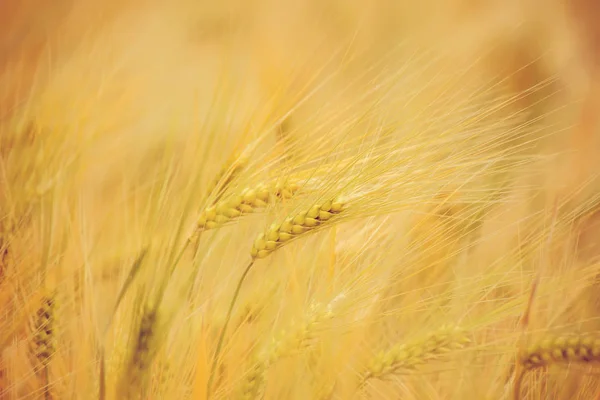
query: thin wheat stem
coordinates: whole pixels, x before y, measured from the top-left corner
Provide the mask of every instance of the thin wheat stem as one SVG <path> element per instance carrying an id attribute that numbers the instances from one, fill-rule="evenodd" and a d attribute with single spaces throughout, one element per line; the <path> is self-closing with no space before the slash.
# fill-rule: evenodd
<path id="1" fill-rule="evenodd" d="M 169 276 L 171 275 L 183 257 L 187 249 L 191 242 L 190 240 L 186 240 L 185 243 L 179 251 L 176 256 L 171 266 L 171 268 L 169 272 Z M 167 285 L 163 284 L 160 289 L 158 294 L 156 303 L 157 305 L 161 303 L 165 293 Z M 169 280 L 165 280 L 166 283 Z"/>
<path id="2" fill-rule="evenodd" d="M 106 396 L 106 381 L 105 360 L 104 347 L 102 346 L 100 357 L 100 372 L 99 393 L 99 400 L 105 400 Z"/>
<path id="3" fill-rule="evenodd" d="M 218 361 L 224 340 L 225 334 L 232 315 L 233 309 L 236 303 L 240 293 L 243 283 L 249 272 L 251 268 L 254 264 L 254 260 L 252 260 L 245 269 L 242 275 L 239 280 L 231 301 L 225 321 L 223 326 L 221 330 L 210 371 L 209 378 L 207 385 L 207 393 L 206 398 L 209 399 L 210 397 L 210 393 L 213 381 L 214 381 L 215 373 Z"/>
<path id="4" fill-rule="evenodd" d="M 47 400 L 52 400 L 52 398 L 49 385 L 49 369 L 47 365 L 44 365 L 43 374 L 44 394 L 44 399 Z"/>
<path id="5" fill-rule="evenodd" d="M 515 400 L 519 400 L 520 398 L 521 388 L 521 384 L 526 371 L 522 369 L 516 374 L 514 385 L 513 388 L 513 399 Z"/>

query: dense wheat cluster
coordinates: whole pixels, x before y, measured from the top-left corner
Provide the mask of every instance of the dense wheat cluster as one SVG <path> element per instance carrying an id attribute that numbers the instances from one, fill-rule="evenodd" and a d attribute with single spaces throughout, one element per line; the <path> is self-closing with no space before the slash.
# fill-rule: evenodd
<path id="1" fill-rule="evenodd" d="M 0 399 L 595 399 L 600 391 L 600 213 L 600 126 L 600 9 L 593 0 L 505 1 L 280 0 L 169 1 L 0 1 Z"/>

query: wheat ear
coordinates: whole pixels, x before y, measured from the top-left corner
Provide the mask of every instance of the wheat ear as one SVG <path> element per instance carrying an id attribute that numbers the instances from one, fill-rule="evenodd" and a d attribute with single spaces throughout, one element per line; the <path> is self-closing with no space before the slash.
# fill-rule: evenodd
<path id="1" fill-rule="evenodd" d="M 125 398 L 136 398 L 144 388 L 144 382 L 146 374 L 151 364 L 157 349 L 156 343 L 158 313 L 156 307 L 150 307 L 145 310 L 139 323 L 132 352 L 124 378 L 121 384 L 121 390 Z"/>
<path id="2" fill-rule="evenodd" d="M 520 373 L 516 376 L 513 391 L 515 400 L 520 398 L 522 380 L 526 372 L 553 364 L 588 363 L 595 363 L 600 362 L 600 335 L 589 333 L 584 334 L 576 334 L 556 336 L 556 335 L 547 336 L 526 348 L 519 356 L 519 362 L 522 367 Z"/>
<path id="3" fill-rule="evenodd" d="M 247 188 L 242 191 L 241 194 L 232 196 L 224 200 L 219 201 L 215 204 L 203 210 L 198 217 L 197 224 L 198 228 L 206 230 L 217 228 L 245 214 L 249 214 L 264 208 L 269 204 L 278 200 L 289 199 L 299 190 L 299 186 L 295 183 L 277 183 L 279 184 L 268 185 L 262 184 L 254 188 Z"/>
<path id="4" fill-rule="evenodd" d="M 55 314 L 56 310 L 55 300 L 55 296 L 53 294 L 42 297 L 42 305 L 38 309 L 35 317 L 31 322 L 31 329 L 33 333 L 31 352 L 41 367 L 41 372 L 44 383 L 44 398 L 47 400 L 51 398 L 51 394 L 48 387 L 49 381 L 49 364 L 56 350 L 55 335 Z"/>
<path id="5" fill-rule="evenodd" d="M 296 238 L 321 226 L 328 221 L 334 218 L 344 210 L 345 204 L 341 199 L 334 199 L 320 204 L 313 205 L 309 210 L 296 214 L 295 216 L 286 218 L 281 224 L 273 224 L 266 232 L 259 234 L 255 241 L 251 250 L 251 255 L 253 259 L 266 257 L 274 251 L 288 242 Z"/>
<path id="6" fill-rule="evenodd" d="M 321 324 L 332 318 L 334 314 L 333 309 L 338 302 L 345 297 L 344 292 L 336 297 L 329 304 L 323 304 L 317 303 L 312 305 L 307 315 L 299 322 L 293 322 L 289 328 L 281 331 L 274 337 L 269 345 L 257 356 L 251 370 L 245 377 L 238 392 L 238 398 L 243 399 L 253 399 L 258 398 L 263 389 L 267 369 L 272 365 L 283 358 L 290 356 L 295 352 L 308 346 L 315 338 L 314 333 L 320 323 Z"/>
<path id="7" fill-rule="evenodd" d="M 581 334 L 579 335 L 549 336 L 530 346 L 521 354 L 520 361 L 525 370 L 531 370 L 551 364 L 556 363 L 593 363 L 600 362 L 600 335 L 595 334 Z"/>
<path id="8" fill-rule="evenodd" d="M 431 333 L 424 338 L 413 342 L 397 344 L 387 351 L 383 351 L 373 358 L 367 368 L 363 376 L 363 383 L 372 378 L 382 379 L 392 374 L 397 373 L 403 370 L 410 370 L 434 360 L 445 354 L 453 350 L 460 349 L 471 341 L 459 327 L 443 327 L 440 329 Z"/>

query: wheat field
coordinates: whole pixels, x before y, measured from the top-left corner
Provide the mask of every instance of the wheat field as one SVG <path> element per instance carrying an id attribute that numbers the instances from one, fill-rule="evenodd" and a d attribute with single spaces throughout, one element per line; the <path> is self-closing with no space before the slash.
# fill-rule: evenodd
<path id="1" fill-rule="evenodd" d="M 110 0 L 0 1 L 0 399 L 530 399 L 600 399 L 600 158 L 600 7 L 592 0 L 405 0 L 210 0 Z"/>

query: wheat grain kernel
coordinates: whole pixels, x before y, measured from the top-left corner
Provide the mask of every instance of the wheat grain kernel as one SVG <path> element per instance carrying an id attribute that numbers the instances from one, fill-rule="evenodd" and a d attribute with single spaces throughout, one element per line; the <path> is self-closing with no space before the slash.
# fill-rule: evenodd
<path id="1" fill-rule="evenodd" d="M 286 233 L 291 233 L 293 228 L 293 223 L 291 219 L 287 218 L 286 219 L 281 225 L 280 230 L 280 231 Z"/>
<path id="2" fill-rule="evenodd" d="M 216 222 L 218 224 L 222 224 L 226 223 L 231 219 L 226 216 L 227 215 L 222 214 L 218 214 L 215 219 L 214 222 Z"/>
<path id="3" fill-rule="evenodd" d="M 240 207 L 243 201 L 243 200 L 241 196 L 233 196 L 229 201 L 228 203 L 229 207 L 234 208 L 234 209 Z"/>
<path id="4" fill-rule="evenodd" d="M 307 212 L 306 216 L 310 218 L 317 218 L 319 214 L 320 210 L 320 206 L 319 205 L 315 205 L 310 208 L 311 209 Z"/>
<path id="5" fill-rule="evenodd" d="M 279 235 L 279 241 L 284 242 L 285 242 L 293 238 L 294 237 L 290 234 L 286 232 L 280 232 Z"/>
<path id="6" fill-rule="evenodd" d="M 241 214 L 242 213 L 238 210 L 234 208 L 230 208 L 224 213 L 226 217 L 230 218 L 230 219 L 239 217 Z"/>
<path id="7" fill-rule="evenodd" d="M 292 228 L 292 233 L 297 235 L 301 234 L 305 232 L 305 228 L 303 226 L 299 225 L 293 225 Z"/>
<path id="8" fill-rule="evenodd" d="M 271 250 L 259 250 L 256 257 L 259 258 L 264 258 L 268 256 L 271 252 Z"/>
<path id="9" fill-rule="evenodd" d="M 253 204 L 257 198 L 256 191 L 252 189 L 245 189 L 242 193 L 242 199 L 244 203 L 249 204 Z"/>
<path id="10" fill-rule="evenodd" d="M 266 242 L 264 238 L 265 235 L 263 234 L 259 234 L 259 235 L 257 238 L 254 243 L 254 247 L 258 250 L 264 250 L 266 247 Z"/>
<path id="11" fill-rule="evenodd" d="M 239 209 L 242 213 L 247 214 L 253 213 L 254 209 L 253 207 L 246 204 L 241 204 L 239 207 Z"/>
<path id="12" fill-rule="evenodd" d="M 217 215 L 216 208 L 213 206 L 209 207 L 205 210 L 205 212 L 206 218 L 209 220 L 214 221 Z"/>
<path id="13" fill-rule="evenodd" d="M 319 222 L 316 219 L 307 217 L 306 219 L 305 217 L 305 221 L 304 225 L 308 227 L 313 227 L 317 226 Z"/>
<path id="14" fill-rule="evenodd" d="M 206 228 L 209 229 L 214 229 L 218 227 L 220 225 L 216 222 L 212 221 L 208 221 L 205 225 Z"/>
<path id="15" fill-rule="evenodd" d="M 306 213 L 300 213 L 293 218 L 293 223 L 296 225 L 304 225 L 306 216 Z"/>
<path id="16" fill-rule="evenodd" d="M 324 221 L 326 221 L 330 219 L 333 215 L 332 213 L 325 211 L 320 211 L 318 216 L 319 220 Z"/>
<path id="17" fill-rule="evenodd" d="M 266 236 L 266 239 L 270 241 L 277 241 L 279 238 L 278 227 L 276 226 L 272 226 L 269 230 Z"/>

